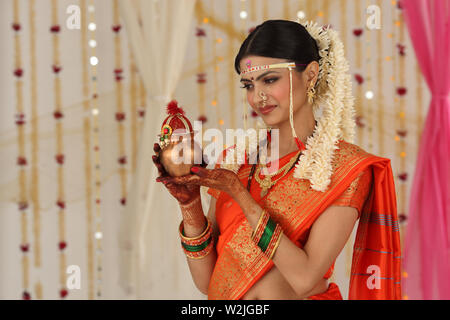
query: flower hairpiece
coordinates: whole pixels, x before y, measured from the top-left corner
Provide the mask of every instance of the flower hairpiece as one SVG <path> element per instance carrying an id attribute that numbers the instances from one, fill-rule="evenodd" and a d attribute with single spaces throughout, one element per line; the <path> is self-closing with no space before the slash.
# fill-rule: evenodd
<path id="1" fill-rule="evenodd" d="M 317 43 L 320 57 L 319 66 L 319 72 L 317 84 L 317 97 L 314 102 L 313 110 L 316 114 L 320 106 L 323 105 L 322 116 L 317 120 L 317 124 L 313 134 L 306 142 L 306 149 L 301 156 L 294 172 L 294 177 L 300 179 L 309 179 L 314 190 L 325 192 L 330 183 L 333 171 L 332 164 L 334 150 L 338 149 L 338 140 L 343 139 L 351 143 L 353 142 L 355 124 L 353 119 L 354 113 L 350 74 L 348 74 L 349 65 L 344 55 L 343 42 L 339 39 L 338 32 L 328 27 L 322 27 L 312 22 L 306 22 L 304 26 Z"/>

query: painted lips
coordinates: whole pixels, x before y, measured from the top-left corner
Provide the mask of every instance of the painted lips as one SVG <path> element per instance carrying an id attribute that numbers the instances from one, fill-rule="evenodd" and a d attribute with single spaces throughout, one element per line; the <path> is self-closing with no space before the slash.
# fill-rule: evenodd
<path id="1" fill-rule="evenodd" d="M 269 105 L 267 106 L 259 109 L 262 114 L 267 114 L 274 110 L 277 107 L 274 105 Z"/>

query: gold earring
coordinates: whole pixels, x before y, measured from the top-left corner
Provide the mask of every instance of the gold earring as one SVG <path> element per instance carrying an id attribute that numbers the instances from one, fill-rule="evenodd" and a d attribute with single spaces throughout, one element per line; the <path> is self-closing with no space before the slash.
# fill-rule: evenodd
<path id="1" fill-rule="evenodd" d="M 316 92 L 314 88 L 314 85 L 311 85 L 308 90 L 307 93 L 308 98 L 308 102 L 311 104 L 313 104 L 314 99 Z"/>

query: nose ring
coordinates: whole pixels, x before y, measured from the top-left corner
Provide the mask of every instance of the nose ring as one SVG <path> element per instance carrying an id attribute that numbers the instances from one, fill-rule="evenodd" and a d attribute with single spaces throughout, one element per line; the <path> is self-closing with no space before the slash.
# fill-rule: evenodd
<path id="1" fill-rule="evenodd" d="M 267 97 L 264 93 L 264 92 L 261 91 L 260 94 L 261 99 L 262 97 L 263 102 L 263 106 L 264 106 L 266 105 Z"/>

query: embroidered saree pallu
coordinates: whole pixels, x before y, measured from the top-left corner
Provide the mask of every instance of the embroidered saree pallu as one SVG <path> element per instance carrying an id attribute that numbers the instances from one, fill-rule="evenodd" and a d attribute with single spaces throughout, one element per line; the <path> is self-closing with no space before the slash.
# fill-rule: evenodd
<path id="1" fill-rule="evenodd" d="M 267 210 L 273 220 L 281 225 L 285 235 L 300 248 L 304 246 L 313 223 L 330 205 L 357 207 L 360 217 L 354 247 L 350 280 L 349 299 L 401 299 L 400 270 L 401 257 L 395 191 L 390 160 L 369 154 L 357 146 L 341 140 L 332 163 L 333 173 L 328 190 L 324 192 L 315 191 L 310 186 L 309 180 L 294 178 L 291 172 L 277 182 L 262 199 L 260 193 L 261 189 L 257 183 L 251 184 L 251 194 L 261 207 Z M 216 220 L 220 233 L 216 248 L 218 257 L 209 285 L 208 298 L 226 300 L 241 299 L 249 289 L 275 265 L 250 238 L 253 231 L 239 205 L 227 194 L 210 188 L 207 192 L 216 198 Z M 337 284 L 331 283 L 326 292 L 308 298 L 311 299 L 342 299 Z M 238 175 L 243 185 L 247 185 L 251 165 L 245 164 L 239 168 Z M 278 165 L 283 166 L 295 152 L 280 159 Z M 333 271 L 334 263 L 323 277 L 328 279 Z"/>

